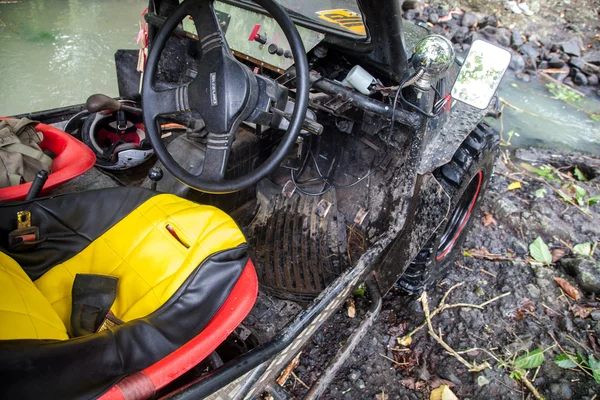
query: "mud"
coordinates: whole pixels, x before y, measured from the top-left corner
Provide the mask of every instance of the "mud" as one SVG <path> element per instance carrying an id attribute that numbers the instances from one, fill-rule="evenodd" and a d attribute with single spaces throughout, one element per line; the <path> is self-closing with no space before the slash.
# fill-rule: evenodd
<path id="1" fill-rule="evenodd" d="M 455 351 L 475 349 L 461 355 L 470 363 L 479 364 L 487 361 L 491 367 L 478 372 L 471 372 L 455 358 L 449 355 L 424 329 L 415 334 L 407 347 L 399 345 L 397 340 L 424 322 L 423 310 L 416 296 L 405 297 L 396 287 L 384 297 L 383 310 L 375 325 L 358 346 L 323 397 L 329 399 L 428 399 L 432 389 L 442 384 L 450 385 L 459 399 L 533 399 L 533 394 L 503 368 L 501 360 L 509 361 L 537 348 L 545 349 L 545 360 L 539 369 L 528 370 L 527 377 L 546 399 L 595 399 L 600 387 L 593 378 L 576 369 L 563 369 L 554 364 L 553 359 L 563 351 L 600 358 L 600 300 L 589 290 L 598 290 L 600 282 L 600 265 L 593 259 L 574 255 L 569 245 L 600 240 L 600 205 L 577 207 L 568 204 L 553 190 L 571 182 L 585 189 L 588 197 L 600 194 L 599 159 L 579 154 L 555 154 L 545 150 L 521 150 L 499 158 L 489 189 L 482 200 L 482 212 L 492 215 L 484 219 L 477 216 L 463 248 L 472 256 L 461 255 L 448 275 L 427 293 L 430 309 L 434 309 L 449 288 L 458 283 L 464 283 L 452 291 L 446 300 L 448 304 L 461 303 L 480 304 L 505 293 L 509 294 L 480 309 L 472 308 L 454 308 L 445 310 L 432 318 L 432 326 Z M 298 399 L 308 391 L 303 385 L 310 386 L 359 322 L 370 305 L 366 297 L 355 295 L 357 316 L 349 319 L 347 307 L 339 311 L 313 338 L 302 354 L 300 364 L 284 387 Z M 548 244 L 551 250 L 564 249 L 564 257 L 548 266 L 530 262 L 528 245 L 539 236 Z M 555 168 L 555 182 L 523 170 L 525 164 L 538 166 L 546 163 Z M 581 298 L 577 303 L 563 294 L 553 277 L 564 278 L 580 291 Z M 575 164 L 586 174 L 587 182 L 577 181 L 572 175 Z M 507 176 L 524 181 L 520 190 L 508 191 L 507 187 L 513 180 Z M 478 251 L 491 257 L 509 261 L 492 261 L 476 258 Z M 587 308 L 588 315 L 575 316 L 576 304 Z M 546 188 L 545 198 L 536 197 L 536 190 Z M 593 257 L 600 260 L 600 251 L 596 250 Z"/>

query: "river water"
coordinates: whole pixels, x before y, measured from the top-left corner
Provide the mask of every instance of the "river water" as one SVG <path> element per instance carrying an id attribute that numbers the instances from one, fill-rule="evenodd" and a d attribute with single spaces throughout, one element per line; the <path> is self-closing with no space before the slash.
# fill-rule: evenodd
<path id="1" fill-rule="evenodd" d="M 113 97 L 118 95 L 114 62 L 114 54 L 117 49 L 136 49 L 137 45 L 135 41 L 142 12 L 147 6 L 147 0 L 0 0 L 0 115 L 10 115 L 82 103 L 93 93 L 103 93 Z M 600 154 L 600 122 L 593 121 L 586 113 L 600 113 L 600 101 L 594 96 L 585 98 L 574 107 L 551 97 L 543 82 L 535 80 L 527 84 L 517 81 L 507 74 L 499 90 L 500 97 L 523 113 L 505 105 L 502 121 L 490 120 L 497 129 L 502 129 L 505 139 L 510 131 L 516 132 L 510 140 L 511 147 L 533 145 L 550 147 L 559 150 L 573 149 Z"/>

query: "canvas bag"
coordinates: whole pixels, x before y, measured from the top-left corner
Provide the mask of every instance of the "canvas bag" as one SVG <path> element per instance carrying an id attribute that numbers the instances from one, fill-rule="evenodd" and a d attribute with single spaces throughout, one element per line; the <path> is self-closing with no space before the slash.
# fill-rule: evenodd
<path id="1" fill-rule="evenodd" d="M 42 141 L 43 135 L 34 129 L 38 122 L 24 118 L 22 119 L 14 119 L 0 120 L 0 188 L 4 188 L 17 185 L 24 183 L 33 181 L 37 172 L 43 169 L 51 173 L 52 160 L 49 156 L 43 153 L 38 144 Z"/>

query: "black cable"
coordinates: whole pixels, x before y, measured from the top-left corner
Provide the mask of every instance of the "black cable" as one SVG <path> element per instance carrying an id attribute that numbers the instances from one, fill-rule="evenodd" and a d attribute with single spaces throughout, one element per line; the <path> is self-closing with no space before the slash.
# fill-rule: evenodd
<path id="1" fill-rule="evenodd" d="M 411 108 L 418 112 L 424 116 L 430 118 L 434 118 L 438 116 L 441 112 L 441 110 L 434 114 L 426 112 L 417 106 L 409 102 L 404 98 L 402 93 L 402 89 L 405 83 L 416 76 L 417 73 L 413 75 L 409 75 L 403 79 L 399 86 L 399 89 L 397 90 L 396 97 L 397 99 L 399 97 L 401 102 Z M 394 107 L 395 105 L 397 100 L 394 100 Z"/>

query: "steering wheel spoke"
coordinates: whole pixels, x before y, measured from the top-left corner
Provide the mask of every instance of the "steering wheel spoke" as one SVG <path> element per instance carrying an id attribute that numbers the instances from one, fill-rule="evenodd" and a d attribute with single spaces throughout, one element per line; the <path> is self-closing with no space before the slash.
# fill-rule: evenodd
<path id="1" fill-rule="evenodd" d="M 227 163 L 231 149 L 231 145 L 239 124 L 239 122 L 229 133 L 220 134 L 208 133 L 202 172 L 197 176 L 203 179 L 214 181 L 220 181 L 224 179 Z"/>
<path id="2" fill-rule="evenodd" d="M 156 90 L 153 88 L 144 88 L 144 104 L 143 102 L 144 114 L 153 120 L 162 115 L 172 114 L 186 112 L 196 109 L 190 106 L 189 88 L 190 84 L 187 84 L 163 90 Z"/>

